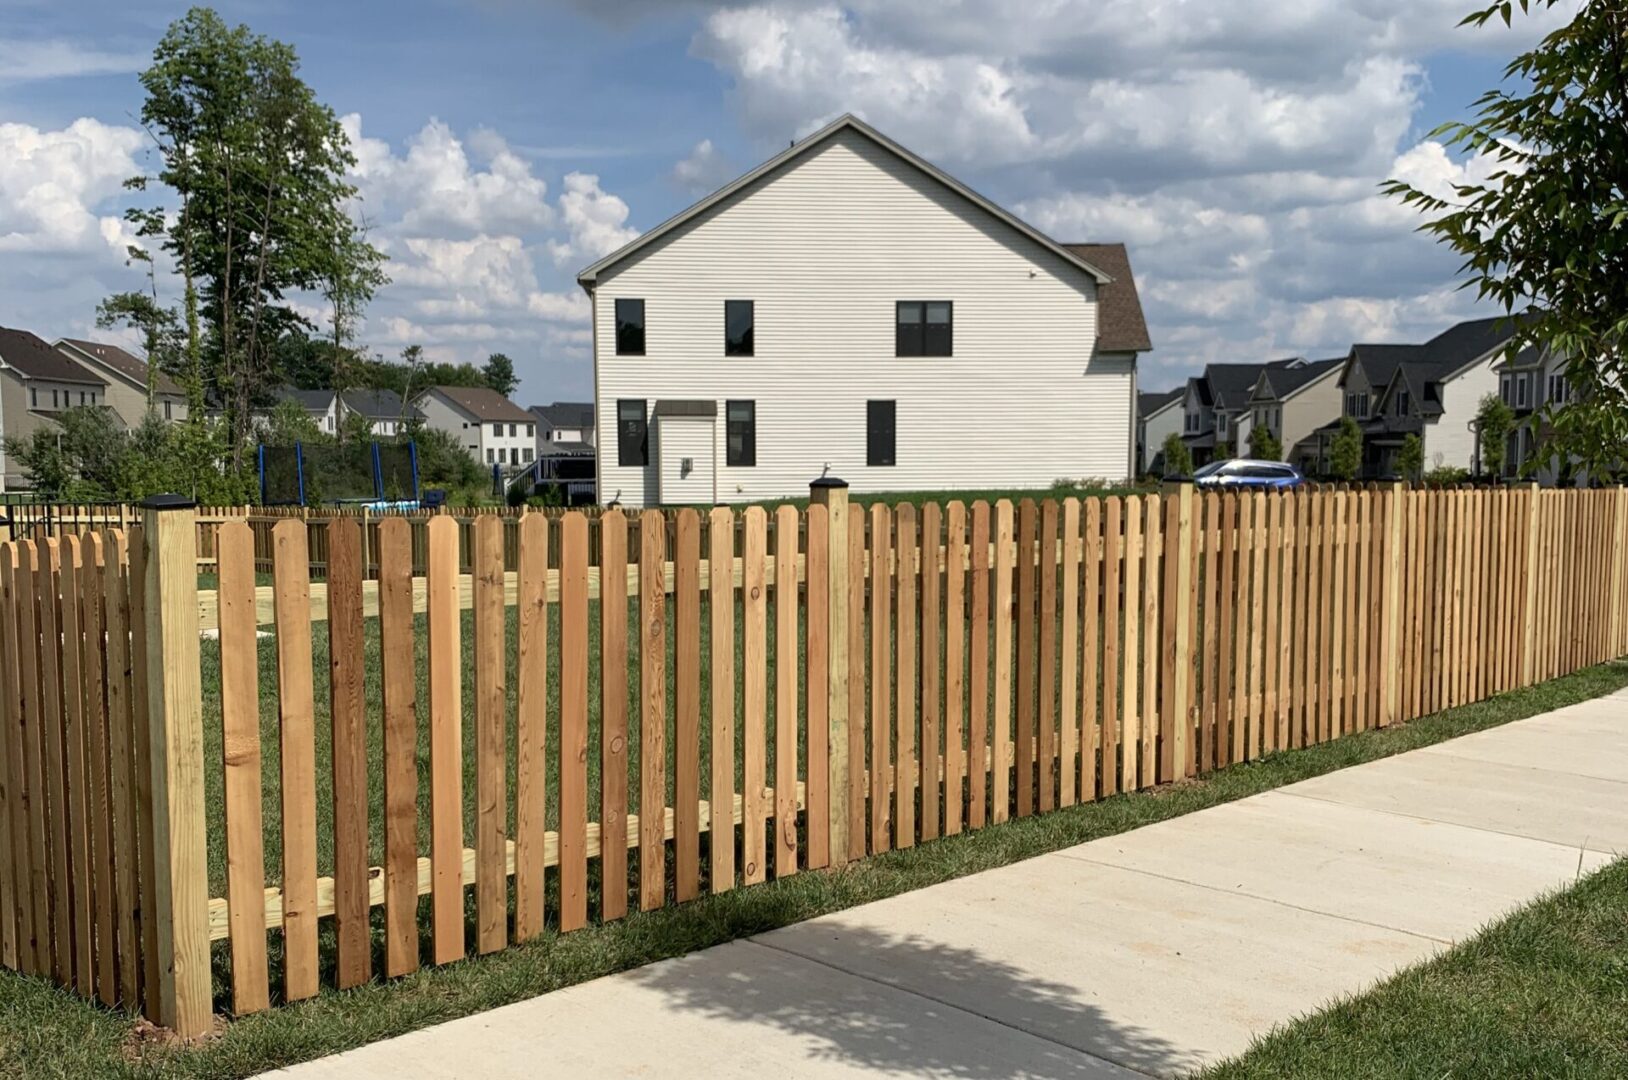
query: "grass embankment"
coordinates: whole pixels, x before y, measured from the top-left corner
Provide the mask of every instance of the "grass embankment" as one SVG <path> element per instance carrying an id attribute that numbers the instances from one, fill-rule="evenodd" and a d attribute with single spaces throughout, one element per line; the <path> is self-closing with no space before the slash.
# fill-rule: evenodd
<path id="1" fill-rule="evenodd" d="M 33 1077 L 236 1077 L 306 1060 L 611 973 L 1185 814 L 1321 774 L 1510 722 L 1628 686 L 1628 662 L 1615 662 L 1449 712 L 1220 770 L 1203 780 L 1104 800 L 866 859 L 840 872 L 806 873 L 563 935 L 551 930 L 533 942 L 480 958 L 342 992 L 326 989 L 316 999 L 227 1023 L 218 1037 L 192 1049 L 141 1044 L 130 1018 L 96 1007 L 39 980 L 0 974 L 0 1073 Z M 1527 948 L 1534 969 L 1518 978 L 1505 971 L 1511 993 L 1451 1028 L 1440 1012 L 1441 1038 L 1423 1034 L 1437 1067 L 1391 1069 L 1379 1055 L 1367 1074 L 1467 1075 L 1478 1071 L 1441 1065 L 1459 1048 L 1511 1063 L 1512 1075 L 1567 1074 L 1552 1056 L 1522 1057 L 1524 1042 L 1515 1032 L 1546 1025 L 1538 979 L 1569 979 L 1563 945 Z M 1597 942 L 1586 976 L 1591 986 L 1609 991 L 1614 978 L 1619 1012 L 1624 992 L 1621 907 L 1615 932 L 1607 919 L 1574 919 L 1579 941 Z M 1617 1043 L 1594 1053 L 1622 1051 L 1622 1028 L 1577 997 L 1577 1009 L 1552 1013 L 1553 1045 L 1610 1034 L 1614 1023 Z M 1323 1021 L 1381 1053 L 1380 1034 L 1365 1034 L 1375 1015 Z M 1309 1060 L 1304 1075 L 1352 1075 L 1343 1057 Z M 1449 967 L 1429 989 L 1406 990 L 1416 1001 L 1466 977 Z M 1405 1051 L 1409 1034 L 1399 1021 L 1388 1025 L 1394 1053 Z M 1285 1037 L 1285 1045 L 1261 1053 L 1288 1053 L 1296 1041 L 1304 1048 L 1321 1036 Z M 1472 1035 L 1480 1049 L 1457 1042 L 1471 1037 L 1473 1023 L 1487 1028 Z M 1271 1061 L 1233 1066 L 1271 1072 Z M 1506 962 L 1520 964 L 1518 950 Z"/>
<path id="2" fill-rule="evenodd" d="M 1202 1073 L 1203 1080 L 1249 1080 L 1255 1078 L 1477 1077 L 1492 1080 L 1537 1077 L 1598 1078 L 1608 1080 L 1628 1076 L 1628 859 L 1609 865 L 1574 886 L 1519 911 L 1443 955 L 1401 973 L 1372 989 L 1270 1033 L 1243 1055 Z"/>

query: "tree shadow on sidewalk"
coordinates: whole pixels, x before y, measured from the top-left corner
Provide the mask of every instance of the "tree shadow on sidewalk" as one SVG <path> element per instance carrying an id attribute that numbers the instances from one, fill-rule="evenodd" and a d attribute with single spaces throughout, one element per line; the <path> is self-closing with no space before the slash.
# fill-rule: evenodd
<path id="1" fill-rule="evenodd" d="M 823 925 L 826 943 L 798 942 L 796 954 L 777 946 L 772 934 L 631 973 L 639 983 L 664 995 L 672 1006 L 718 1020 L 776 1028 L 799 1041 L 810 1059 L 891 1072 L 992 1080 L 1012 1076 L 1095 1078 L 1129 1075 L 1108 1062 L 1146 1073 L 1177 1073 L 1198 1064 L 1190 1054 L 1145 1031 L 1111 1021 L 1100 1008 L 1081 1001 L 1076 989 L 1042 980 L 977 951 L 863 928 Z"/>

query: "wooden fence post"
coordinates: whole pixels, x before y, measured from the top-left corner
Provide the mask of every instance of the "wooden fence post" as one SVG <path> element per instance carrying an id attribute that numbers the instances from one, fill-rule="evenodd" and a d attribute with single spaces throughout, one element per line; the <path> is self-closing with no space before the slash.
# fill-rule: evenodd
<path id="1" fill-rule="evenodd" d="M 156 997 L 159 1021 L 187 1040 L 208 1033 L 212 1018 L 201 687 L 197 591 L 195 503 L 179 495 L 158 495 L 143 501 L 144 597 L 153 818 L 151 828 L 155 876 L 156 911 L 151 914 L 156 933 L 159 982 Z"/>
<path id="2" fill-rule="evenodd" d="M 827 680 L 828 768 L 829 788 L 828 801 L 829 857 L 831 866 L 840 867 L 863 851 L 850 852 L 849 819 L 850 779 L 849 756 L 849 543 L 849 484 L 835 477 L 823 476 L 810 483 L 811 503 L 825 507 L 828 534 L 832 539 L 827 546 L 827 610 L 828 633 Z"/>

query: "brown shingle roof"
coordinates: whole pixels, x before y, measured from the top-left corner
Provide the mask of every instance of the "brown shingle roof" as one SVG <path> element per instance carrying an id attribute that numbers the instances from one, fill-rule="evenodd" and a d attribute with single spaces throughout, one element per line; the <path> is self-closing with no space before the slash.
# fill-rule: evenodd
<path id="1" fill-rule="evenodd" d="M 484 387 L 434 386 L 428 391 L 438 393 L 474 418 L 483 421 L 497 421 L 535 423 L 535 416 L 495 391 Z"/>
<path id="2" fill-rule="evenodd" d="M 1070 243 L 1063 246 L 1113 278 L 1113 282 L 1099 287 L 1098 297 L 1099 349 L 1106 352 L 1141 352 L 1151 350 L 1152 346 L 1126 248 L 1123 243 Z"/>
<path id="3" fill-rule="evenodd" d="M 51 381 L 91 385 L 105 387 L 106 381 L 58 351 L 31 332 L 0 327 L 0 359 L 26 377 Z"/>
<path id="4" fill-rule="evenodd" d="M 145 389 L 148 374 L 146 362 L 118 346 L 80 339 L 63 339 L 64 343 L 96 359 Z M 161 370 L 156 372 L 155 386 L 157 393 L 169 395 L 184 395 L 184 389 L 171 377 Z"/>

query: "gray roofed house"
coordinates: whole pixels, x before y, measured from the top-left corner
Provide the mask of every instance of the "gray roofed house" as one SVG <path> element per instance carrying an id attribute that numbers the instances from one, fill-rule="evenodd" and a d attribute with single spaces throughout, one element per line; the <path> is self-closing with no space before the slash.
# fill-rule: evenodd
<path id="1" fill-rule="evenodd" d="M 1273 361 L 1252 363 L 1209 363 L 1201 375 L 1189 378 L 1184 394 L 1184 418 L 1182 431 L 1195 465 L 1203 465 L 1214 457 L 1218 445 L 1225 444 L 1237 451 L 1246 438 L 1251 417 L 1250 400 L 1258 380 L 1265 371 L 1290 371 L 1307 364 L 1303 358 L 1293 357 Z"/>
<path id="2" fill-rule="evenodd" d="M 594 443 L 595 416 L 593 404 L 589 402 L 555 402 L 548 405 L 533 405 L 528 409 L 537 419 L 538 453 L 562 452 L 556 447 L 561 444 L 578 443 L 591 449 Z"/>
<path id="3" fill-rule="evenodd" d="M 530 465 L 537 457 L 536 434 L 538 417 L 488 387 L 442 386 L 429 387 L 414 399 L 414 405 L 422 412 L 425 425 L 448 432 L 481 463 L 511 471 Z"/>
<path id="4" fill-rule="evenodd" d="M 379 436 L 394 436 L 404 433 L 410 424 L 423 418 L 423 414 L 416 408 L 404 402 L 398 393 L 389 389 L 357 389 L 346 391 L 339 396 L 339 411 L 342 419 L 351 415 L 363 416 L 369 423 L 372 434 Z"/>
<path id="5" fill-rule="evenodd" d="M 105 406 L 108 381 L 28 331 L 0 327 L 0 438 L 26 438 L 42 428 L 55 428 L 60 412 L 80 406 Z M 25 487 L 30 482 L 5 454 L 0 440 L 0 489 Z"/>
<path id="6" fill-rule="evenodd" d="M 1186 386 L 1179 386 L 1163 392 L 1144 392 L 1138 394 L 1137 438 L 1138 442 L 1138 470 L 1143 473 L 1163 473 L 1162 450 L 1167 437 L 1181 432 L 1183 421 L 1182 403 Z"/>
<path id="7" fill-rule="evenodd" d="M 63 338 L 54 345 L 58 351 L 105 380 L 107 385 L 106 401 L 127 428 L 134 429 L 144 420 L 150 411 L 166 420 L 177 421 L 187 419 L 188 405 L 185 390 L 169 375 L 161 370 L 150 371 L 147 362 L 117 345 L 81 339 Z M 153 399 L 149 408 L 148 393 L 149 373 L 153 381 Z"/>
<path id="8" fill-rule="evenodd" d="M 1409 435 L 1418 436 L 1424 448 L 1426 469 L 1450 467 L 1479 471 L 1481 450 L 1472 423 L 1483 397 L 1499 389 L 1497 371 L 1515 327 L 1508 317 L 1490 317 L 1457 323 L 1422 344 L 1354 344 L 1342 369 L 1343 415 L 1356 419 L 1364 431 L 1364 478 L 1393 475 L 1399 451 Z M 1324 434 L 1325 444 L 1331 437 L 1337 423 Z"/>
<path id="9" fill-rule="evenodd" d="M 1342 408 L 1338 378 L 1344 363 L 1343 357 L 1289 364 L 1278 363 L 1264 365 L 1250 394 L 1248 432 L 1260 428 L 1270 431 L 1281 447 L 1282 457 L 1307 472 L 1320 472 L 1321 439 L 1317 436 L 1321 428 L 1338 417 Z"/>

